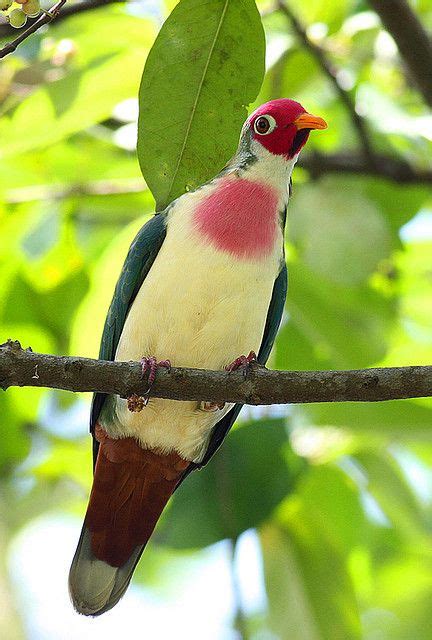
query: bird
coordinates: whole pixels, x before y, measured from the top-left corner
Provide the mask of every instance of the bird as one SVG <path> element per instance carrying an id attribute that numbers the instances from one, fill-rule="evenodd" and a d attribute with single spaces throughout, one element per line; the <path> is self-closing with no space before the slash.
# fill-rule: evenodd
<path id="1" fill-rule="evenodd" d="M 244 121 L 236 154 L 216 176 L 193 191 L 188 191 L 153 216 L 139 231 L 131 245 L 117 284 L 104 326 L 99 356 L 102 360 L 140 361 L 150 388 L 159 367 L 189 367 L 227 371 L 266 364 L 280 324 L 287 293 L 287 270 L 284 252 L 284 233 L 293 167 L 312 130 L 326 129 L 325 119 L 308 113 L 299 102 L 284 97 L 262 104 Z M 94 477 L 87 510 L 69 576 L 69 592 L 76 611 L 87 616 L 98 616 L 114 607 L 126 591 L 135 568 L 163 510 L 174 491 L 191 472 L 204 466 L 219 448 L 242 408 L 239 404 L 149 398 L 149 394 L 124 397 L 94 393 L 89 426 L 93 437 Z"/>

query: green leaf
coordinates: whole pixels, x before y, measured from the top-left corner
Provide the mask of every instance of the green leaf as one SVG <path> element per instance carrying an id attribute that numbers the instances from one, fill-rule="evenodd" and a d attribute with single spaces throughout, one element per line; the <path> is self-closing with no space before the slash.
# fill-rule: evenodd
<path id="1" fill-rule="evenodd" d="M 91 446 L 89 446 L 88 437 L 84 440 L 76 441 L 59 440 L 54 443 L 50 450 L 48 455 L 43 461 L 32 468 L 32 471 L 37 478 L 43 478 L 51 480 L 61 480 L 65 478 L 73 479 L 77 484 L 81 485 L 87 490 L 92 481 L 92 459 Z"/>
<path id="2" fill-rule="evenodd" d="M 71 352 L 87 357 L 97 357 L 104 322 L 113 294 L 114 288 L 119 276 L 130 245 L 141 226 L 147 222 L 146 218 L 142 217 L 128 225 L 117 234 L 102 254 L 98 256 L 98 260 L 92 270 L 89 291 L 82 301 L 76 315 L 72 329 L 71 342 Z"/>
<path id="3" fill-rule="evenodd" d="M 288 96 L 293 99 L 302 100 L 302 92 L 314 82 L 319 71 L 318 65 L 315 60 L 308 51 L 297 49 L 287 49 L 266 73 L 265 78 L 260 93 L 256 102 L 256 106 L 263 103 L 280 96 Z M 302 72 L 298 73 L 299 68 Z"/>
<path id="4" fill-rule="evenodd" d="M 432 420 L 432 403 L 428 401 L 401 400 L 384 402 L 366 403 L 347 402 L 343 403 L 320 403 L 304 405 L 299 409 L 301 420 L 316 425 L 327 425 L 343 427 L 360 432 L 369 432 L 373 434 L 396 436 L 401 439 L 423 439 L 430 440 Z"/>
<path id="5" fill-rule="evenodd" d="M 87 275 L 82 271 L 77 271 L 54 288 L 45 292 L 39 292 L 25 279 L 18 274 L 9 291 L 5 301 L 5 319 L 9 323 L 14 323 L 18 324 L 31 323 L 38 325 L 51 332 L 51 336 L 56 337 L 57 343 L 53 350 L 63 352 L 67 351 L 70 334 L 71 323 L 77 306 L 86 292 L 88 285 Z M 39 350 L 38 343 L 32 342 L 31 346 L 35 350 Z M 20 334 L 11 337 L 22 340 L 24 336 Z M 0 322 L 4 319 L 0 316 Z M 42 352 L 47 350 L 42 348 Z"/>
<path id="6" fill-rule="evenodd" d="M 263 553 L 265 576 L 269 605 L 269 627 L 283 640 L 359 640 L 361 636 L 357 605 L 353 588 L 344 559 L 325 534 L 321 527 L 308 519 L 306 506 L 302 505 L 297 512 L 292 514 L 282 529 L 275 526 L 265 526 L 261 533 L 261 542 Z"/>
<path id="7" fill-rule="evenodd" d="M 369 601 L 370 605 L 363 615 L 365 640 L 373 640 L 379 638 L 385 640 L 431 640 L 430 609 L 430 604 L 432 597 L 432 569 L 430 553 L 419 558 L 418 550 L 413 547 L 412 550 L 404 548 L 402 553 L 398 557 L 384 563 L 374 575 L 373 590 Z"/>
<path id="8" fill-rule="evenodd" d="M 360 501 L 358 489 L 353 480 L 337 467 L 331 464 L 310 466 L 308 473 L 304 475 L 298 488 L 298 492 L 307 507 L 309 520 L 315 523 L 317 527 L 325 532 L 326 537 L 338 551 L 347 557 L 354 546 L 363 542 L 365 533 L 365 517 Z"/>
<path id="9" fill-rule="evenodd" d="M 331 2 L 322 2 L 322 0 L 309 0 L 306 2 L 296 3 L 292 3 L 296 11 L 297 17 L 304 21 L 306 25 L 317 22 L 324 22 L 332 31 L 338 29 L 349 14 L 350 9 L 353 4 L 353 0 L 334 0 Z"/>
<path id="10" fill-rule="evenodd" d="M 16 410 L 14 399 L 10 393 L 8 394 L 0 389 L 0 408 L 2 435 L 2 440 L 0 450 L 0 477 L 13 472 L 18 464 L 22 461 L 29 452 L 30 448 L 30 440 L 29 436 L 22 427 L 22 417 Z M 28 397 L 21 392 L 21 403 L 28 403 Z"/>
<path id="11" fill-rule="evenodd" d="M 385 451 L 364 450 L 359 452 L 354 456 L 364 471 L 368 479 L 368 490 L 372 493 L 395 528 L 413 543 L 429 545 L 428 540 L 429 536 L 427 524 L 418 503 L 401 470 L 394 459 Z"/>
<path id="12" fill-rule="evenodd" d="M 399 228 L 408 221 L 421 209 L 423 204 L 430 198 L 430 189 L 421 185 L 401 185 L 396 183 L 370 178 L 363 178 L 361 181 L 362 189 L 369 199 L 374 201 L 385 216 L 396 233 L 399 233 Z M 351 190 L 358 182 L 358 177 L 345 177 L 344 181 L 346 188 Z"/>
<path id="13" fill-rule="evenodd" d="M 29 426 L 33 430 L 37 421 L 40 400 L 46 392 L 44 389 L 33 387 L 20 388 L 11 386 L 7 391 L 0 390 L 0 419 L 1 435 L 0 458 L 0 474 L 14 473 L 18 464 L 28 455 L 31 443 Z M 19 339 L 24 349 L 31 345 L 37 351 L 52 353 L 53 349 L 53 344 L 49 334 L 44 327 L 32 322 L 33 318 L 24 318 L 22 323 L 13 324 L 9 312 L 7 322 L 0 320 L 0 343 L 5 342 L 8 338 Z"/>
<path id="14" fill-rule="evenodd" d="M 276 347 L 276 362 L 278 368 L 294 369 L 361 368 L 376 363 L 385 355 L 387 340 L 395 319 L 394 302 L 366 285 L 348 287 L 334 282 L 314 272 L 306 266 L 297 261 L 289 264 L 289 286 L 287 304 L 289 319 L 280 332 Z"/>
<path id="15" fill-rule="evenodd" d="M 328 179 L 316 184 L 302 185 L 296 192 L 289 209 L 289 229 L 290 237 L 294 242 L 304 263 L 314 271 L 333 282 L 347 285 L 365 282 L 381 260 L 388 258 L 392 245 L 390 230 L 386 219 L 360 189 L 354 187 L 350 189 L 350 202 L 348 202 L 346 193 L 340 189 L 341 181 Z"/>
<path id="16" fill-rule="evenodd" d="M 176 548 L 202 547 L 228 537 L 235 538 L 244 531 L 263 522 L 292 488 L 305 463 L 290 450 L 283 419 L 267 419 L 240 426 L 230 434 L 223 447 L 201 472 L 196 472 L 189 477 L 176 493 L 171 506 L 157 531 L 157 539 L 160 543 Z"/>
<path id="17" fill-rule="evenodd" d="M 264 73 L 264 34 L 259 14 L 253 0 L 181 0 L 163 26 L 149 54 L 143 75 L 139 94 L 140 110 L 138 129 L 138 155 L 143 174 L 156 200 L 158 211 L 187 190 L 194 189 L 214 176 L 224 165 L 235 150 L 241 126 L 246 116 L 246 105 L 254 100 L 260 88 Z"/>
<path id="18" fill-rule="evenodd" d="M 73 68 L 61 79 L 41 85 L 15 108 L 6 113 L 0 121 L 0 158 L 5 158 L 37 148 L 45 147 L 110 116 L 113 108 L 118 102 L 136 95 L 142 63 L 152 39 L 153 30 L 149 21 L 119 14 L 109 15 L 95 13 L 90 21 L 86 18 L 89 26 L 84 37 L 77 37 L 77 42 L 80 47 L 77 68 Z M 84 23 L 80 19 L 76 25 L 72 18 L 71 33 Z M 119 38 L 109 38 L 108 34 L 125 34 Z"/>
<path id="19" fill-rule="evenodd" d="M 309 466 L 297 484 L 296 491 L 277 510 L 277 525 L 262 527 L 261 534 L 267 592 L 269 601 L 269 620 L 271 628 L 284 640 L 353 640 L 361 637 L 357 604 L 348 567 L 349 558 L 352 548 L 363 543 L 367 524 L 360 502 L 358 487 L 341 470 L 332 465 Z"/>
<path id="20" fill-rule="evenodd" d="M 81 188 L 83 183 L 93 185 L 93 181 L 104 181 L 108 183 L 112 179 L 115 185 L 123 179 L 137 178 L 137 182 L 142 179 L 138 164 L 135 158 L 109 143 L 85 134 L 78 134 L 57 144 L 53 144 L 44 149 L 35 150 L 9 158 L 2 166 L 2 180 L 0 186 L 0 197 L 11 198 L 16 201 L 27 197 L 31 200 L 32 192 L 31 186 L 41 185 L 41 191 L 35 190 L 35 199 L 47 197 L 53 192 L 53 187 L 58 186 L 75 197 L 82 197 Z M 143 190 L 146 184 L 142 180 Z M 47 190 L 45 195 L 43 189 Z"/>

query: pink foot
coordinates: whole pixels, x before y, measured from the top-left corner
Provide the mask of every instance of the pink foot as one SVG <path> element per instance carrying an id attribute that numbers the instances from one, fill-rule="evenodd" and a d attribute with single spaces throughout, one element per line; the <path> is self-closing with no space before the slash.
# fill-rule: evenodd
<path id="1" fill-rule="evenodd" d="M 249 356 L 242 355 L 237 358 L 231 363 L 225 367 L 225 371 L 231 372 L 241 368 L 244 370 L 244 377 L 246 377 L 250 369 L 257 361 L 257 357 L 255 351 L 250 351 Z"/>
<path id="2" fill-rule="evenodd" d="M 150 391 L 156 377 L 157 368 L 164 368 L 170 371 L 171 367 L 171 362 L 168 360 L 157 361 L 156 357 L 143 357 L 141 360 L 142 375 L 148 374 L 148 388 L 143 397 L 134 394 L 127 398 L 127 405 L 130 412 L 140 412 L 148 404 Z"/>
<path id="3" fill-rule="evenodd" d="M 143 357 L 141 360 L 142 373 L 143 377 L 148 371 L 148 381 L 149 387 L 146 393 L 147 396 L 156 378 L 156 373 L 158 368 L 164 368 L 170 371 L 171 369 L 171 364 L 170 360 L 163 360 L 159 361 L 154 357 Z"/>

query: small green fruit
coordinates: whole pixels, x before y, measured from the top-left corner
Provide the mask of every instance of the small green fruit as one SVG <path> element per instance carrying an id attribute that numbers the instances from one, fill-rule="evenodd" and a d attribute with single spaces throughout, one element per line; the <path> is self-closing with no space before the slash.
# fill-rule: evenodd
<path id="1" fill-rule="evenodd" d="M 0 0 L 0 9 L 1 11 L 5 11 L 8 9 L 9 9 L 13 2 L 13 0 Z"/>
<path id="2" fill-rule="evenodd" d="M 41 10 L 40 4 L 40 0 L 28 0 L 22 7 L 23 12 L 29 17 L 34 17 L 38 16 Z"/>
<path id="3" fill-rule="evenodd" d="M 17 8 L 14 8 L 10 13 L 8 17 L 9 17 L 9 21 L 11 26 L 15 28 L 19 28 L 25 25 L 27 20 L 27 17 L 21 9 Z"/>

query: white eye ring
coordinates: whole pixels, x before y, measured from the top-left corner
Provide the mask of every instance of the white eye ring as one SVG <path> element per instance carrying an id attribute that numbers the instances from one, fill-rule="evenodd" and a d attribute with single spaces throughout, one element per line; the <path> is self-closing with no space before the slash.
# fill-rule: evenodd
<path id="1" fill-rule="evenodd" d="M 274 118 L 270 115 L 260 115 L 254 122 L 254 130 L 257 134 L 262 135 L 267 135 L 273 132 L 276 128 L 277 124 Z M 267 130 L 260 130 L 259 127 L 260 123 L 264 124 L 263 120 L 267 122 L 268 126 Z"/>

